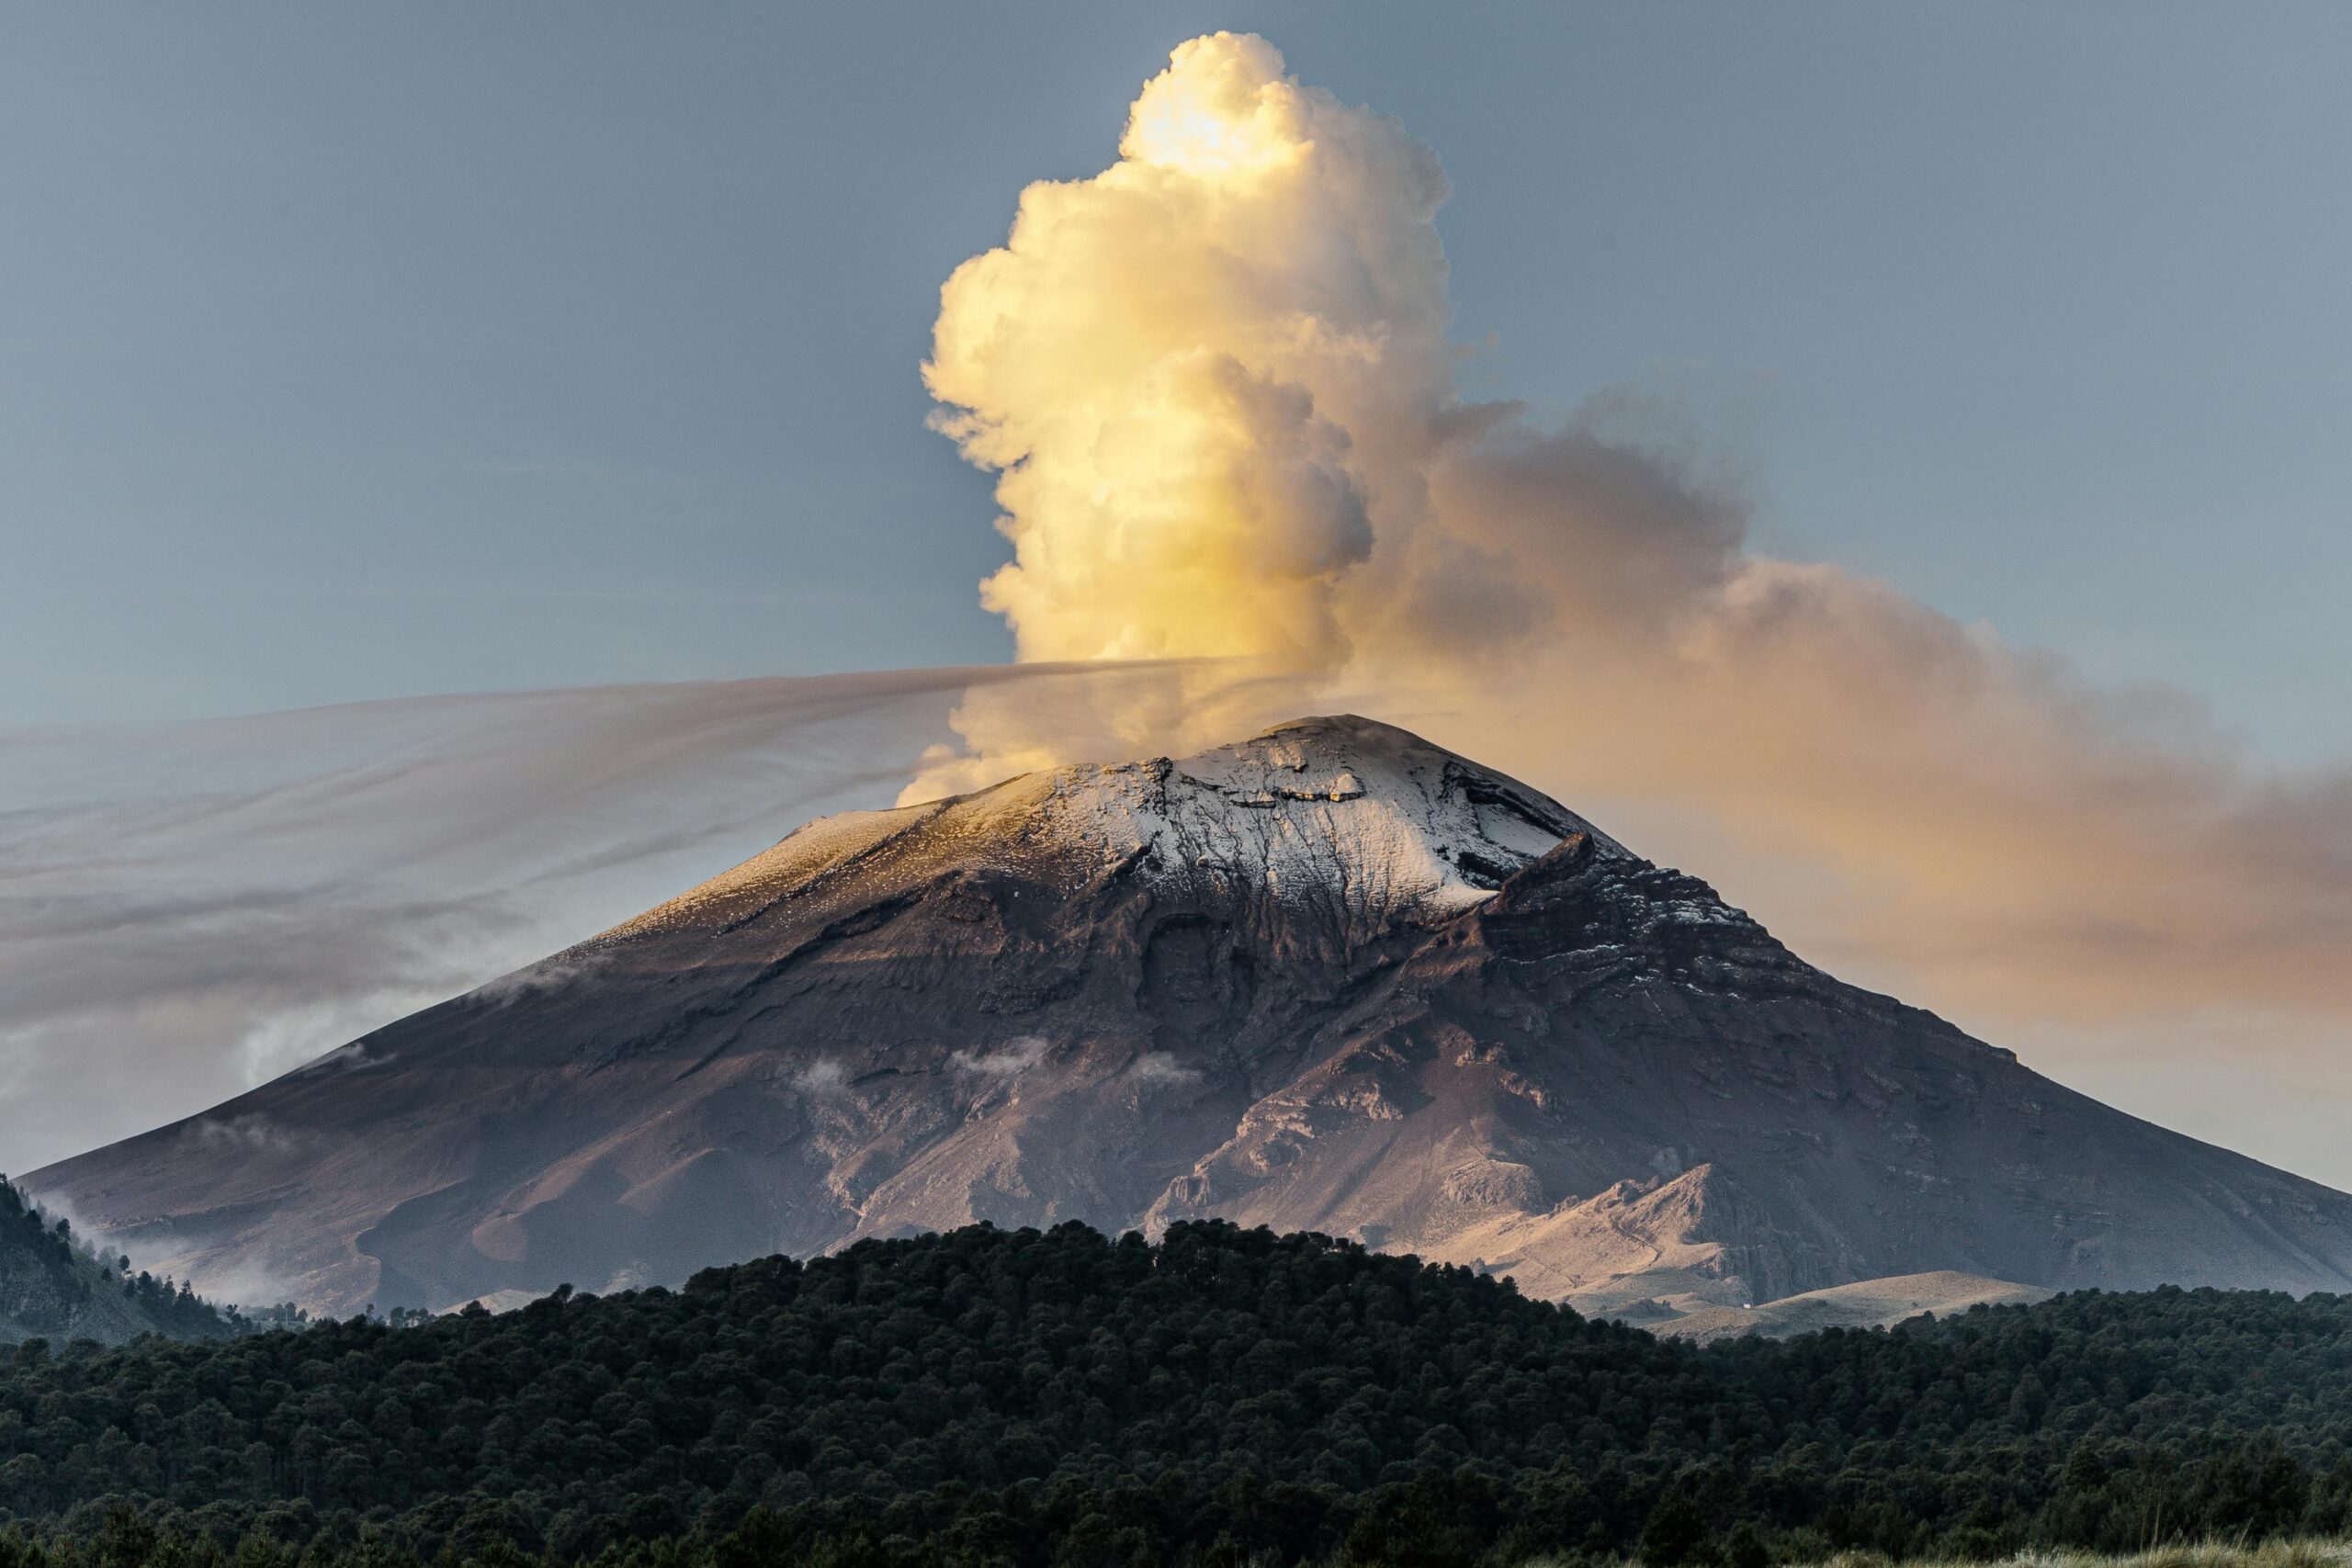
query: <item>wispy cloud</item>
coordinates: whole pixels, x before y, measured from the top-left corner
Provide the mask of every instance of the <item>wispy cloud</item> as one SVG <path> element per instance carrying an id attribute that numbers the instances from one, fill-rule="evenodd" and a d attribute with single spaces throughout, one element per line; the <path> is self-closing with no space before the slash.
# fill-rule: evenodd
<path id="1" fill-rule="evenodd" d="M 173 726 L 0 734 L 0 1146 L 18 1171 L 203 1109 L 421 1006 L 490 981 L 513 997 L 568 977 L 535 962 L 759 851 L 814 814 L 888 802 L 924 747 L 945 738 L 947 710 L 974 685 L 1010 680 L 1047 689 L 1069 671 L 944 671 L 419 699 Z"/>
<path id="2" fill-rule="evenodd" d="M 960 1049 L 951 1054 L 950 1064 L 960 1071 L 991 1077 L 1010 1077 L 1017 1076 L 1038 1064 L 1046 1054 L 1047 1043 L 1039 1036 L 1025 1036 L 1013 1039 L 1001 1046 L 986 1050 Z"/>

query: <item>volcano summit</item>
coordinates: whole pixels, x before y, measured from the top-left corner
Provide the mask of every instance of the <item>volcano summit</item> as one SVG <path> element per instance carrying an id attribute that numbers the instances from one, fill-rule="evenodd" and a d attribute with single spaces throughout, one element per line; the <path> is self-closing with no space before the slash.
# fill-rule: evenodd
<path id="1" fill-rule="evenodd" d="M 2127 1116 L 2055 1084 L 1936 1018 L 1814 970 L 1694 877 L 1650 864 L 1544 795 L 1396 728 L 1346 716 L 1302 720 L 1194 757 L 1035 773 L 965 797 L 811 822 L 763 854 L 621 927 L 492 985 L 397 1022 L 210 1111 L 37 1172 L 28 1185 L 147 1264 L 218 1290 L 256 1278 L 323 1311 L 676 1280 L 702 1265 L 975 1222 L 1148 1229 L 1193 1215 L 1335 1234 L 1512 1275 L 1527 1292 L 1606 1312 L 1667 1316 L 1932 1270 L 2051 1288 L 2201 1285 L 2352 1290 L 2352 1198 Z"/>

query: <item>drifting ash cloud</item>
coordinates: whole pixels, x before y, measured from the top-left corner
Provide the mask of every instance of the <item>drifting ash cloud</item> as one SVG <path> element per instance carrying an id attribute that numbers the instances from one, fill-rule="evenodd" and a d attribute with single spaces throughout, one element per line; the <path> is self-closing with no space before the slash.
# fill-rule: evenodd
<path id="1" fill-rule="evenodd" d="M 1097 675 L 1037 667 L 616 688 L 378 703 L 174 727 L 0 735 L 0 1168 L 18 1173 L 216 1103 L 423 1006 L 490 981 L 516 995 L 550 979 L 544 966 L 510 974 L 758 852 L 812 815 L 886 803 L 975 686 L 1009 682 L 1035 688 L 1039 713 Z M 232 1121 L 198 1124 L 203 1136 L 260 1138 L 269 1130 Z"/>
<path id="2" fill-rule="evenodd" d="M 1745 505 L 1671 407 L 1632 393 L 1600 400 L 1557 428 L 1457 392 L 1438 211 L 1448 192 L 1437 158 L 1392 120 L 1298 83 L 1264 39 L 1222 33 L 1184 43 L 1135 101 L 1116 164 L 1091 178 L 1029 186 L 1004 245 L 966 262 L 945 284 L 926 380 L 966 457 L 1001 474 L 996 492 L 1015 558 L 981 586 L 1029 660 L 1208 656 L 1232 663 L 1166 669 L 1125 706 L 1041 725 L 1011 691 L 975 694 L 956 716 L 962 746 L 933 754 L 910 799 L 1066 756 L 1183 750 L 1306 707 L 1357 706 L 1414 728 L 1620 823 L 1652 854 L 1713 870 L 1804 949 L 1980 1021 L 2032 1019 L 2098 1029 L 2202 1008 L 2352 1018 L 2352 773 L 2287 773 L 2243 752 L 2177 692 L 2109 689 L 1862 577 L 1749 553 Z"/>

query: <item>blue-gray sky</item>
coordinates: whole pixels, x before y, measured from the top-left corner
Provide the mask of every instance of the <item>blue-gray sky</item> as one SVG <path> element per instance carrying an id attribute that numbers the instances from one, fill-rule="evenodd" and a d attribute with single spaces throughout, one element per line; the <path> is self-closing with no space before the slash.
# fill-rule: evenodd
<path id="1" fill-rule="evenodd" d="M 1664 372 L 1724 409 L 1754 486 L 1759 548 L 1842 562 L 2114 678 L 2172 681 L 2280 758 L 2345 751 L 2352 625 L 2335 604 L 2352 566 L 2352 301 L 2348 301 L 2352 14 L 2336 6 L 1579 6 L 1422 7 L 1291 4 L 1144 7 L 13 7 L 0 77 L 0 724 L 209 715 L 418 693 L 993 661 L 1011 646 L 972 587 L 1004 555 L 982 477 L 928 430 L 917 369 L 946 273 L 1001 237 L 1022 185 L 1107 164 L 1126 103 L 1177 40 L 1214 26 L 1262 30 L 1306 79 L 1396 116 L 1442 156 L 1455 193 L 1442 216 L 1468 390 L 1564 409 L 1597 389 Z"/>

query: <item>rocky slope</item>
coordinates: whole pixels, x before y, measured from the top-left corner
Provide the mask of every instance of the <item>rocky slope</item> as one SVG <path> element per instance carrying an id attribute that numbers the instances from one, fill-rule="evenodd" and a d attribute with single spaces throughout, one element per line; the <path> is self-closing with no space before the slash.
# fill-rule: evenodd
<path id="1" fill-rule="evenodd" d="M 978 1221 L 1151 1227 L 1188 1214 L 1323 1231 L 1510 1273 L 1530 1292 L 1612 1312 L 1658 1299 L 1685 1309 L 1769 1300 L 1877 1277 L 1947 1269 L 2051 1288 L 2195 1283 L 2352 1290 L 2352 1198 L 2125 1116 L 2053 1084 L 1933 1017 L 1815 971 L 1696 879 L 1649 864 L 1539 793 L 1386 726 L 1331 717 L 1304 721 L 1193 758 L 1057 770 L 939 804 L 824 819 L 681 898 L 520 974 L 397 1023 L 208 1113 L 40 1171 L 31 1181 L 103 1231 L 197 1279 L 260 1279 L 316 1307 L 446 1303 L 500 1292 L 674 1280 L 707 1263 Z"/>

